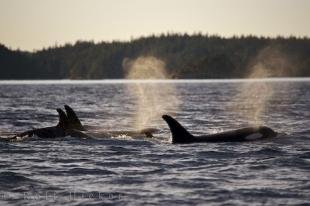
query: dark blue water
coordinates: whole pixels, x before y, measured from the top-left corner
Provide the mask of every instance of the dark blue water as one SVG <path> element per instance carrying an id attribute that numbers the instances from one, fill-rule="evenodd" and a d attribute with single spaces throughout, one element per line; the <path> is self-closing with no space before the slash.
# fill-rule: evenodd
<path id="1" fill-rule="evenodd" d="M 185 145 L 173 145 L 169 143 L 170 135 L 168 127 L 160 117 L 154 117 L 148 126 L 160 129 L 153 140 L 142 137 L 114 136 L 103 139 L 83 140 L 73 137 L 60 138 L 53 140 L 39 140 L 35 138 L 25 141 L 8 143 L 0 142 L 0 204 L 29 205 L 100 205 L 104 203 L 123 205 L 186 205 L 190 204 L 211 205 L 290 205 L 310 205 L 310 81 L 306 79 L 300 80 L 283 80 L 252 82 L 234 81 L 185 81 L 157 82 L 161 91 L 169 87 L 168 95 L 179 100 L 178 107 L 164 107 L 163 112 L 172 114 L 194 134 L 212 133 L 257 124 L 264 124 L 281 133 L 279 137 L 273 139 L 246 143 L 200 143 Z M 33 128 L 53 125 L 57 124 L 56 108 L 68 103 L 76 110 L 83 123 L 99 127 L 103 130 L 133 131 L 138 110 L 137 105 L 138 97 L 129 92 L 132 82 L 121 83 L 117 81 L 79 82 L 51 82 L 0 82 L 0 136 L 4 137 L 11 133 Z"/>

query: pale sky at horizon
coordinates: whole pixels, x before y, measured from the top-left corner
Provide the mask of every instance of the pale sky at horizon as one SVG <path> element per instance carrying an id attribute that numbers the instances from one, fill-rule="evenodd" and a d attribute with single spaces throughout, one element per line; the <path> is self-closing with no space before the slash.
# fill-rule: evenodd
<path id="1" fill-rule="evenodd" d="M 181 33 L 186 32 L 190 34 L 197 32 L 212 34 L 216 34 L 227 37 L 234 35 L 247 35 L 251 34 L 261 36 L 288 36 L 292 35 L 300 37 L 306 36 L 310 37 L 310 0 L 87 0 L 0 0 L 0 43 L 14 49 L 29 50 L 39 49 L 57 44 L 61 45 L 67 42 L 73 43 L 77 40 L 92 40 L 96 42 L 118 40 L 126 41 L 137 37 L 170 32 Z"/>

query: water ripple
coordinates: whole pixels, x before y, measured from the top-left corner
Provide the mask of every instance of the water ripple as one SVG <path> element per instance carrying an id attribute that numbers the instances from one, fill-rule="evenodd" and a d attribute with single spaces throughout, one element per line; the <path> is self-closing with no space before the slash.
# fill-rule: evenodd
<path id="1" fill-rule="evenodd" d="M 155 139 L 143 139 L 127 137 L 116 137 L 101 139 L 85 140 L 69 137 L 46 140 L 30 139 L 29 141 L 14 143 L 0 142 L 0 205 L 31 205 L 180 205 L 310 205 L 310 162 L 309 119 L 310 91 L 310 82 L 290 83 L 289 87 L 283 82 L 274 83 L 268 82 L 277 88 L 266 111 L 263 115 L 265 124 L 282 133 L 278 138 L 248 143 L 201 143 L 185 145 L 172 145 L 169 141 L 170 134 L 167 126 L 161 118 L 155 119 L 151 127 L 160 128 L 160 132 L 155 135 Z M 8 132 L 21 131 L 35 127 L 54 125 L 58 121 L 54 109 L 70 102 L 84 123 L 97 127 L 104 131 L 119 130 L 130 131 L 136 110 L 134 97 L 127 94 L 127 85 L 117 84 L 50 85 L 0 85 L 0 137 L 5 136 Z M 248 126 L 249 122 L 232 110 L 231 104 L 238 102 L 233 96 L 238 93 L 239 83 L 201 83 L 179 83 L 175 85 L 178 98 L 182 100 L 179 111 L 173 111 L 176 117 L 191 131 L 196 134 L 212 133 L 244 126 Z"/>

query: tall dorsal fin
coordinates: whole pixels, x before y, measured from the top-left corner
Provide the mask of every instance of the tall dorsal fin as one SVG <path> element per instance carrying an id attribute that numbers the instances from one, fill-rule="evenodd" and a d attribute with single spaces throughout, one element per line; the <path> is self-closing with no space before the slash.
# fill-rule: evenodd
<path id="1" fill-rule="evenodd" d="M 69 106 L 68 105 L 64 105 L 68 119 L 68 127 L 71 129 L 81 130 L 81 131 L 85 130 L 76 114 L 73 109 Z"/>
<path id="2" fill-rule="evenodd" d="M 56 109 L 59 115 L 59 121 L 57 125 L 57 127 L 60 127 L 64 129 L 67 129 L 68 125 L 68 119 L 66 114 L 62 109 L 58 108 Z"/>
<path id="3" fill-rule="evenodd" d="M 172 136 L 172 143 L 188 143 L 193 141 L 191 140 L 195 137 L 189 133 L 182 125 L 173 118 L 171 116 L 167 115 L 163 115 L 162 117 L 167 123 L 170 129 Z"/>

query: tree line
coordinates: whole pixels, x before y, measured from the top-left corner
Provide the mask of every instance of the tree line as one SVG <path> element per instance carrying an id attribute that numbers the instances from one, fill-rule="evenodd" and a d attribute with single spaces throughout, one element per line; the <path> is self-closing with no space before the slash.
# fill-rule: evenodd
<path id="1" fill-rule="evenodd" d="M 143 56 L 152 56 L 160 59 L 166 63 L 166 68 L 171 78 L 246 78 L 254 67 L 262 66 L 268 73 L 272 77 L 301 77 L 310 76 L 310 39 L 307 37 L 302 38 L 290 37 L 286 38 L 282 37 L 273 38 L 250 36 L 236 36 L 229 38 L 225 38 L 213 35 L 212 36 L 199 34 L 190 35 L 184 34 L 162 34 L 143 37 L 126 42 L 119 41 L 95 43 L 91 41 L 78 41 L 73 44 L 68 44 L 46 48 L 38 51 L 30 52 L 10 49 L 4 45 L 0 44 L 0 79 L 106 79 L 125 78 L 125 72 L 123 66 L 124 59 L 134 59 Z M 277 68 L 281 68 L 281 72 L 273 72 L 279 69 Z M 285 72 L 286 68 L 290 72 Z"/>

